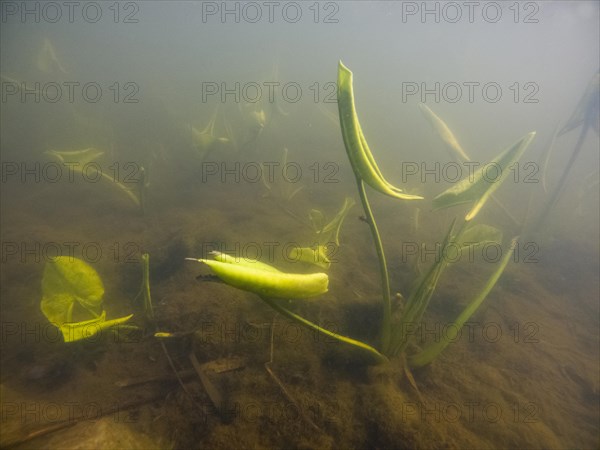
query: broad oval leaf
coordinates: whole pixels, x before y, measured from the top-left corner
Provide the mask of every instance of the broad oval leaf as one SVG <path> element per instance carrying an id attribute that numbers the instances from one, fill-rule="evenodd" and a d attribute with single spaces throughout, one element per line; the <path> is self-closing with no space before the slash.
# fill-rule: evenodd
<path id="1" fill-rule="evenodd" d="M 63 323 L 71 321 L 70 313 L 75 302 L 88 309 L 96 309 L 101 305 L 104 292 L 103 284 L 97 272 L 88 264 L 80 259 L 64 256 L 59 256 L 47 262 L 44 271 L 42 282 L 42 290 L 43 296 L 41 304 L 42 311 L 49 321 L 59 326 Z"/>

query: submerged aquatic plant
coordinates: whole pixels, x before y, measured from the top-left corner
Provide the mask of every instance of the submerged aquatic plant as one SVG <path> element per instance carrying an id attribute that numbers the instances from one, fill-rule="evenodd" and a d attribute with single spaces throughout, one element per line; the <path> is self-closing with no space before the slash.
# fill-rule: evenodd
<path id="1" fill-rule="evenodd" d="M 303 299 L 317 296 L 328 291 L 328 276 L 324 273 L 302 274 L 284 273 L 271 266 L 261 263 L 257 266 L 251 262 L 241 259 L 229 257 L 221 253 L 214 253 L 215 260 L 187 258 L 187 259 L 204 263 L 210 267 L 220 279 L 235 287 L 252 292 L 264 297 L 286 299 Z"/>
<path id="2" fill-rule="evenodd" d="M 436 133 L 444 143 L 447 149 L 449 149 L 450 157 L 454 160 L 469 162 L 471 159 L 460 144 L 458 140 L 447 124 L 426 105 L 420 102 L 419 107 L 425 117 L 430 123 Z M 502 202 L 495 198 L 491 192 L 490 194 L 490 198 L 511 220 L 516 226 L 522 226 L 519 222 Z M 496 164 L 494 160 L 491 164 Z"/>
<path id="3" fill-rule="evenodd" d="M 515 237 L 511 242 L 510 247 L 480 293 L 474 298 L 460 314 L 456 320 L 448 326 L 448 332 L 444 333 L 440 340 L 431 344 L 420 352 L 410 356 L 407 361 L 410 366 L 414 367 L 418 367 L 426 365 L 430 363 L 452 342 L 457 338 L 463 326 L 475 312 L 495 285 L 502 274 L 506 266 L 510 260 L 517 242 Z M 400 344 L 404 343 L 406 339 L 401 339 Z M 403 349 L 402 344 L 397 351 Z"/>
<path id="4" fill-rule="evenodd" d="M 272 266 L 256 261 L 249 261 L 243 258 L 238 258 L 218 252 L 211 252 L 214 260 L 187 258 L 187 260 L 200 262 L 209 266 L 221 280 L 232 286 L 257 294 L 261 300 L 286 317 L 302 326 L 306 327 L 339 341 L 359 348 L 367 352 L 376 361 L 380 363 L 388 359 L 374 348 L 364 343 L 330 331 L 294 313 L 284 306 L 283 300 L 292 299 L 304 299 L 317 296 L 327 292 L 329 279 L 326 273 L 301 274 L 285 273 Z"/>
<path id="5" fill-rule="evenodd" d="M 340 61 L 338 75 L 338 106 L 340 113 L 340 122 L 348 156 L 353 167 L 360 196 L 371 231 L 379 259 L 383 293 L 383 321 L 381 335 L 381 346 L 383 353 L 389 356 L 404 354 L 409 336 L 410 324 L 419 324 L 428 306 L 441 275 L 450 262 L 443 256 L 450 246 L 462 247 L 464 242 L 479 243 L 499 239 L 501 235 L 495 228 L 481 225 L 469 226 L 469 222 L 476 216 L 491 195 L 506 178 L 508 170 L 491 182 L 484 176 L 483 169 L 476 173 L 473 180 L 466 178 L 436 197 L 433 204 L 437 209 L 464 203 L 474 203 L 458 231 L 454 232 L 454 223 L 450 226 L 441 248 L 441 255 L 413 288 L 399 320 L 391 321 L 391 311 L 388 272 L 380 236 L 364 188 L 364 182 L 368 182 L 372 174 L 362 169 L 366 161 L 353 157 L 362 150 L 354 148 L 359 143 L 363 145 L 362 152 L 366 153 L 368 149 L 364 136 L 360 133 L 360 142 L 348 139 L 344 130 L 352 125 L 360 131 L 352 94 L 352 74 Z M 514 246 L 515 238 L 511 247 L 480 294 L 473 299 L 463 311 L 454 323 L 458 330 L 475 311 L 496 283 L 509 260 Z M 505 169 L 519 158 L 532 141 L 536 133 L 530 133 L 498 156 L 492 162 Z M 407 357 L 408 364 L 415 366 L 429 364 L 446 346 L 449 341 L 425 349 L 419 353 Z M 449 130 L 438 117 L 431 113 L 427 115 L 454 151 L 466 156 Z M 469 241 L 465 241 L 465 236 L 469 236 Z"/>
<path id="6" fill-rule="evenodd" d="M 275 180 L 269 180 L 265 174 L 269 173 L 269 170 L 262 164 L 261 178 L 262 184 L 267 190 L 263 197 L 272 199 L 274 201 L 289 214 L 296 218 L 295 214 L 290 211 L 287 207 L 287 205 L 304 187 L 304 185 L 295 186 L 296 182 L 288 178 L 284 170 L 281 175 L 283 182 L 275 182 Z M 280 167 L 287 167 L 288 155 L 289 152 L 287 148 L 284 148 Z"/>
<path id="7" fill-rule="evenodd" d="M 309 219 L 312 227 L 318 237 L 318 241 L 320 245 L 326 245 L 333 242 L 336 246 L 340 246 L 339 238 L 339 234 L 344 221 L 351 208 L 356 204 L 352 197 L 346 197 L 342 206 L 333 218 L 329 222 L 325 223 L 325 217 L 321 211 L 314 209 L 311 210 L 309 214 Z"/>
<path id="8" fill-rule="evenodd" d="M 404 354 L 409 336 L 410 324 L 420 323 L 443 272 L 449 262 L 443 255 L 452 246 L 461 247 L 466 235 L 472 244 L 499 239 L 499 231 L 492 227 L 479 225 L 469 226 L 470 222 L 478 213 L 491 195 L 505 179 L 507 170 L 491 183 L 484 175 L 483 171 L 477 172 L 473 180 L 467 179 L 463 180 L 436 197 L 433 204 L 437 209 L 464 203 L 473 203 L 472 207 L 458 231 L 454 231 L 454 223 L 450 226 L 436 261 L 414 286 L 399 320 L 392 320 L 391 309 L 389 275 L 379 232 L 364 187 L 365 182 L 381 193 L 404 200 L 414 200 L 422 197 L 402 195 L 400 190 L 384 181 L 377 167 L 360 126 L 356 112 L 352 84 L 352 73 L 340 61 L 338 69 L 338 105 L 341 129 L 348 156 L 354 171 L 363 209 L 372 234 L 378 257 L 382 283 L 383 313 L 381 336 L 381 352 L 389 357 Z M 495 284 L 510 258 L 506 255 L 503 260 L 478 296 L 470 302 L 454 324 L 461 325 L 472 315 Z M 530 133 L 498 156 L 493 162 L 503 168 L 507 167 L 519 158 L 534 138 L 535 133 Z M 426 349 L 415 355 L 409 355 L 407 361 L 409 365 L 421 365 L 429 363 L 444 349 L 445 344 Z M 439 130 L 449 141 L 455 151 L 467 155 L 462 150 L 447 127 L 443 127 L 440 119 L 436 120 L 431 113 L 429 117 Z"/>
<path id="9" fill-rule="evenodd" d="M 48 38 L 44 38 L 41 50 L 39 52 L 35 60 L 35 66 L 41 73 L 57 75 L 58 74 L 67 75 L 68 72 L 58 58 L 53 44 Z"/>
<path id="10" fill-rule="evenodd" d="M 419 107 L 425 117 L 429 122 L 436 133 L 440 137 L 447 147 L 451 150 L 450 155 L 453 158 L 458 157 L 465 161 L 469 161 L 470 158 L 459 143 L 457 139 L 446 123 L 437 115 L 424 103 L 419 103 Z"/>
<path id="11" fill-rule="evenodd" d="M 389 196 L 401 199 L 409 200 L 424 199 L 420 196 L 403 193 L 402 189 L 395 187 L 384 178 L 372 154 L 362 131 L 355 109 L 352 85 L 352 73 L 340 62 L 338 74 L 338 105 L 342 135 L 347 154 L 356 177 L 361 183 L 366 183 L 375 190 Z"/>
<path id="12" fill-rule="evenodd" d="M 100 311 L 104 292 L 103 284 L 97 272 L 88 264 L 80 259 L 65 256 L 61 256 L 52 259 L 46 263 L 42 280 L 42 299 L 40 305 L 42 312 L 51 323 L 60 329 L 65 342 L 70 342 L 89 338 L 105 330 L 119 326 L 129 320 L 134 314 L 116 319 L 106 320 L 106 311 Z M 87 316 L 92 315 L 91 319 L 80 321 L 74 321 L 74 314 L 82 315 L 73 310 L 78 307 L 83 310 Z"/>
<path id="13" fill-rule="evenodd" d="M 99 158 L 103 156 L 104 152 L 95 148 L 91 147 L 85 149 L 73 151 L 60 151 L 52 150 L 44 152 L 54 158 L 61 163 L 66 165 L 71 169 L 79 173 L 83 173 L 92 164 Z M 148 186 L 143 170 L 141 179 L 136 181 L 136 188 L 132 189 L 117 180 L 104 171 L 99 170 L 99 175 L 112 186 L 116 187 L 121 192 L 138 207 L 143 211 L 145 202 L 146 190 Z"/>
<path id="14" fill-rule="evenodd" d="M 332 255 L 340 244 L 339 236 L 343 222 L 356 201 L 350 197 L 346 197 L 341 208 L 333 218 L 327 222 L 323 213 L 317 209 L 311 209 L 308 214 L 309 218 L 309 223 L 316 236 L 316 242 L 310 247 L 293 247 L 288 255 L 291 260 L 298 261 L 314 265 L 327 270 L 331 264 L 330 255 Z"/>
<path id="15" fill-rule="evenodd" d="M 139 293 L 134 300 L 138 298 L 141 294 L 143 301 L 143 305 L 145 316 L 148 321 L 153 322 L 154 320 L 154 313 L 150 290 L 150 272 L 149 268 L 150 260 L 150 256 L 147 252 L 141 255 L 142 275 L 142 280 Z"/>
<path id="16" fill-rule="evenodd" d="M 324 269 L 328 269 L 331 264 L 331 260 L 329 259 L 327 246 L 323 245 L 317 245 L 313 247 L 293 247 L 289 253 L 289 258 L 294 261 L 298 261 L 318 266 Z"/>
<path id="17" fill-rule="evenodd" d="M 407 362 L 406 371 L 412 381 L 408 367 L 422 366 L 434 360 L 454 338 L 452 333 L 422 350 L 408 354 L 411 325 L 420 324 L 445 268 L 453 262 L 445 256 L 452 248 L 460 250 L 473 245 L 502 241 L 502 233 L 494 227 L 472 222 L 491 195 L 506 178 L 507 169 L 494 180 L 489 180 L 482 171 L 476 172 L 474 178 L 462 180 L 436 197 L 433 202 L 436 209 L 467 203 L 473 205 L 458 228 L 454 219 L 448 230 L 435 262 L 415 283 L 400 316 L 392 315 L 392 308 L 389 275 L 381 237 L 367 197 L 365 184 L 382 194 L 401 200 L 419 200 L 423 197 L 409 193 L 389 183 L 383 176 L 367 143 L 356 113 L 351 72 L 340 61 L 338 71 L 338 106 L 341 131 L 347 154 L 353 169 L 361 202 L 365 215 L 364 221 L 369 225 L 378 258 L 382 290 L 382 315 L 381 342 L 379 348 L 327 330 L 290 311 L 280 299 L 302 299 L 326 293 L 329 279 L 325 273 L 307 274 L 288 274 L 264 263 L 253 262 L 214 252 L 214 260 L 188 258 L 208 265 L 221 280 L 230 285 L 259 295 L 262 300 L 278 312 L 295 322 L 366 352 L 374 362 L 382 363 L 397 355 Z M 497 282 L 509 261 L 516 242 L 516 236 L 505 255 L 479 293 L 467 305 L 452 324 L 457 332 L 482 303 Z M 333 220 L 326 224 L 322 212 L 313 209 L 309 216 L 315 232 L 338 243 L 339 228 L 353 202 L 349 198 Z M 496 157 L 492 162 L 504 170 L 518 160 L 534 138 L 535 133 L 529 133 Z M 307 256 L 312 257 L 322 251 L 322 247 L 308 248 Z"/>
<path id="18" fill-rule="evenodd" d="M 229 136 L 223 136 L 219 137 L 215 131 L 215 126 L 219 111 L 219 106 L 217 105 L 214 112 L 205 128 L 201 131 L 192 126 L 190 127 L 193 144 L 200 158 L 201 162 L 204 162 L 211 152 L 213 152 L 219 145 L 228 144 L 232 141 Z M 230 131 L 228 123 L 226 129 L 227 134 L 229 135 Z"/>
<path id="19" fill-rule="evenodd" d="M 556 203 L 564 187 L 570 171 L 578 157 L 580 153 L 590 128 L 594 129 L 598 136 L 600 133 L 600 70 L 592 78 L 588 84 L 580 100 L 568 121 L 556 135 L 555 138 L 581 127 L 578 139 L 558 181 L 544 207 L 534 224 L 533 229 L 538 229 L 545 224 L 546 220 Z"/>
<path id="20" fill-rule="evenodd" d="M 519 160 L 523 153 L 531 143 L 535 136 L 536 132 L 531 132 L 526 135 L 504 151 L 490 162 L 477 170 L 472 177 L 468 177 L 460 181 L 450 188 L 437 196 L 433 200 L 435 209 L 467 203 L 472 203 L 473 207 L 465 217 L 466 222 L 474 218 L 493 193 L 509 175 L 509 167 Z M 499 175 L 492 179 L 487 173 L 488 169 L 490 165 L 496 168 Z"/>
<path id="21" fill-rule="evenodd" d="M 238 103 L 238 110 L 242 120 L 242 126 L 243 130 L 240 137 L 241 144 L 240 145 L 241 149 L 246 149 L 251 145 L 255 145 L 262 134 L 265 128 L 270 122 L 272 118 L 272 113 L 268 114 L 264 107 L 259 103 Z"/>
<path id="22" fill-rule="evenodd" d="M 270 126 L 274 119 L 278 117 L 285 117 L 290 114 L 281 107 L 280 95 L 274 90 L 269 92 L 269 95 L 262 96 L 254 101 L 238 103 L 238 110 L 241 121 L 241 125 L 238 129 L 238 136 L 236 140 L 240 142 L 238 150 L 255 151 L 258 143 L 266 128 Z M 270 75 L 264 81 L 265 84 L 279 84 L 280 80 L 278 63 L 275 63 Z"/>

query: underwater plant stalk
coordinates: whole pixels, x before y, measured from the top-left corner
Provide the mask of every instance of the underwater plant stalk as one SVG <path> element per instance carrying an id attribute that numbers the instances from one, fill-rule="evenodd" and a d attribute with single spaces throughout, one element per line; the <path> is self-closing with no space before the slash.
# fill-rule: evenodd
<path id="1" fill-rule="evenodd" d="M 391 325 L 391 306 L 389 277 L 381 239 L 366 194 L 364 186 L 365 183 L 380 193 L 396 198 L 413 201 L 424 197 L 404 193 L 402 190 L 390 184 L 383 176 L 370 150 L 361 128 L 355 108 L 352 77 L 352 72 L 339 61 L 338 68 L 338 84 L 337 95 L 339 119 L 342 136 L 347 155 L 356 178 L 361 201 L 374 241 L 379 261 L 382 284 L 383 304 L 383 318 L 381 336 L 381 348 L 383 353 L 387 354 L 390 345 Z"/>
<path id="2" fill-rule="evenodd" d="M 539 229 L 545 222 L 550 212 L 556 203 L 564 187 L 567 178 L 573 165 L 579 154 L 586 136 L 591 124 L 589 115 L 585 120 L 577 142 L 572 154 L 565 168 L 544 209 L 537 220 L 533 229 Z"/>
<path id="3" fill-rule="evenodd" d="M 269 265 L 259 262 L 252 263 L 218 252 L 211 252 L 215 259 L 211 260 L 191 258 L 185 259 L 203 263 L 209 266 L 217 276 L 227 284 L 255 294 L 272 308 L 284 316 L 301 325 L 344 343 L 351 345 L 369 353 L 372 358 L 379 363 L 388 361 L 388 359 L 374 348 L 362 342 L 338 334 L 323 328 L 290 311 L 281 304 L 282 299 L 311 297 L 327 292 L 328 277 L 325 273 L 299 274 L 284 273 Z"/>
<path id="4" fill-rule="evenodd" d="M 152 302 L 151 298 L 149 280 L 150 279 L 149 272 L 149 253 L 145 253 L 141 255 L 142 271 L 142 282 L 140 292 L 143 296 L 143 302 L 144 310 L 146 317 L 149 321 L 154 321 L 154 316 Z"/>
<path id="5" fill-rule="evenodd" d="M 372 347 L 362 342 L 338 334 L 323 328 L 309 321 L 285 308 L 278 302 L 263 296 L 259 296 L 266 304 L 284 316 L 301 325 L 344 343 L 348 344 L 366 351 L 379 363 L 388 362 L 388 358 Z"/>
<path id="6" fill-rule="evenodd" d="M 383 302 L 383 316 L 381 336 L 382 347 L 382 351 L 385 355 L 389 351 L 391 328 L 391 309 L 390 286 L 386 260 L 380 235 L 367 197 L 362 179 L 357 176 L 356 178 L 359 194 L 368 225 L 371 231 L 379 262 L 381 278 Z"/>
<path id="7" fill-rule="evenodd" d="M 432 344 L 419 353 L 408 357 L 408 364 L 412 367 L 420 367 L 430 363 L 452 342 L 457 338 L 459 332 L 465 323 L 474 313 L 479 307 L 496 284 L 510 260 L 517 244 L 518 237 L 514 237 L 511 242 L 510 249 L 503 257 L 498 267 L 490 278 L 481 292 L 469 304 L 461 313 L 452 325 L 440 340 Z"/>
<path id="8" fill-rule="evenodd" d="M 556 203 L 566 182 L 567 178 L 572 167 L 580 152 L 590 127 L 593 127 L 597 133 L 599 133 L 600 95 L 600 71 L 597 71 L 588 84 L 586 89 L 570 118 L 557 135 L 557 137 L 581 126 L 581 130 L 575 147 L 556 186 L 553 191 L 550 198 L 535 224 L 534 229 L 537 229 L 545 223 L 550 211 Z"/>
<path id="9" fill-rule="evenodd" d="M 147 192 L 146 192 L 148 185 L 148 176 L 144 167 L 141 165 L 140 172 L 140 180 L 138 181 L 139 193 L 139 202 L 142 214 L 146 216 L 147 204 Z"/>
<path id="10" fill-rule="evenodd" d="M 462 235 L 468 222 L 464 221 L 461 227 L 454 237 L 452 236 L 455 224 L 455 219 L 450 226 L 440 250 L 437 260 L 432 265 L 423 277 L 409 297 L 401 319 L 394 327 L 389 350 L 387 354 L 391 356 L 395 356 L 402 353 L 408 343 L 410 328 L 410 324 L 414 324 L 420 322 L 436 289 L 439 280 L 448 263 L 444 255 L 448 245 L 452 241 L 458 241 Z"/>

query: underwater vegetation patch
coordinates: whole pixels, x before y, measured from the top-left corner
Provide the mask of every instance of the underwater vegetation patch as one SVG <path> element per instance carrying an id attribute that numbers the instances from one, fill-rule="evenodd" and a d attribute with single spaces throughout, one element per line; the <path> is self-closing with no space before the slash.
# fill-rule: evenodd
<path id="1" fill-rule="evenodd" d="M 381 324 L 379 330 L 373 330 L 379 337 L 378 345 L 374 345 L 331 331 L 292 311 L 289 306 L 289 299 L 315 301 L 329 290 L 330 255 L 340 244 L 340 230 L 347 215 L 356 202 L 348 195 L 337 212 L 328 217 L 319 209 L 310 209 L 307 221 L 287 207 L 302 188 L 287 183 L 279 184 L 262 180 L 268 196 L 287 213 L 311 229 L 315 237 L 315 244 L 295 247 L 288 256 L 313 268 L 313 273 L 290 273 L 268 264 L 214 251 L 210 253 L 210 258 L 185 258 L 208 266 L 216 278 L 231 286 L 254 294 L 273 309 L 293 322 L 359 350 L 373 363 L 386 363 L 393 359 L 400 360 L 411 382 L 410 368 L 430 364 L 456 337 L 465 323 L 475 313 L 496 284 L 510 261 L 518 236 L 505 240 L 501 229 L 474 221 L 508 176 L 510 167 L 519 160 L 535 138 L 535 131 L 520 138 L 491 160 L 500 175 L 491 181 L 486 175 L 484 166 L 434 197 L 431 202 L 434 211 L 464 205 L 469 207 L 466 214 L 451 221 L 438 249 L 438 255 L 433 263 L 415 278 L 401 310 L 393 306 L 389 272 L 381 236 L 369 199 L 372 194 L 381 194 L 398 201 L 420 204 L 425 198 L 413 189 L 392 185 L 381 170 L 364 134 L 357 111 L 353 86 L 353 74 L 340 60 L 337 73 L 337 96 L 339 127 L 347 157 L 351 165 L 363 213 L 362 220 L 368 226 L 377 258 L 381 289 Z M 76 258 L 56 258 L 46 264 L 42 284 L 43 295 L 40 307 L 45 316 L 60 329 L 66 342 L 86 339 L 104 330 L 119 330 L 132 315 L 106 321 L 106 312 L 102 307 L 104 288 L 100 277 L 90 265 Z M 479 291 L 449 325 L 449 331 L 441 339 L 422 348 L 414 345 L 414 324 L 421 324 L 444 271 L 456 261 L 444 257 L 448 252 L 491 242 L 499 246 L 504 242 L 506 251 Z M 227 136 L 219 137 L 215 132 L 216 111 L 203 132 L 193 129 L 197 149 L 203 159 L 219 144 L 233 144 L 234 139 L 227 125 Z M 457 157 L 469 159 L 447 125 L 424 104 L 419 107 L 437 133 Z M 154 313 L 150 294 L 149 255 L 144 253 L 142 260 L 143 275 L 140 293 L 147 322 L 154 323 Z M 80 167 L 102 155 L 100 151 L 91 148 L 73 152 L 48 152 L 62 162 L 75 163 Z M 107 180 L 139 207 L 144 208 L 146 180 L 142 176 L 136 192 L 112 179 Z M 177 335 L 155 329 L 154 337 L 171 338 Z M 284 148 L 281 162 L 286 163 L 289 152 Z"/>
<path id="2" fill-rule="evenodd" d="M 42 299 L 40 305 L 42 311 L 46 318 L 61 331 L 65 342 L 72 342 L 90 338 L 106 330 L 113 329 L 123 324 L 133 317 L 133 314 L 112 320 L 106 320 L 106 311 L 101 309 L 104 293 L 104 286 L 97 272 L 86 262 L 74 257 L 61 256 L 52 259 L 46 263 L 42 280 Z M 75 321 L 73 315 L 91 317 L 91 319 Z M 82 311 L 73 311 L 77 308 Z"/>
<path id="3" fill-rule="evenodd" d="M 416 351 L 409 344 L 411 339 L 410 324 L 420 323 L 444 271 L 453 261 L 440 257 L 414 282 L 399 319 L 392 309 L 389 273 L 380 233 L 368 199 L 366 185 L 376 192 L 401 201 L 423 201 L 423 197 L 412 191 L 393 185 L 384 177 L 362 131 L 355 105 L 352 72 L 340 62 L 338 68 L 337 98 L 340 130 L 347 156 L 351 164 L 364 214 L 364 220 L 369 226 L 378 260 L 382 292 L 382 323 L 379 332 L 380 342 L 377 348 L 360 341 L 330 331 L 289 310 L 281 300 L 313 298 L 326 292 L 328 287 L 328 275 L 323 272 L 308 274 L 285 273 L 259 262 L 245 262 L 240 258 L 213 252 L 214 260 L 187 258 L 208 265 L 219 279 L 232 286 L 254 293 L 272 308 L 294 322 L 361 350 L 370 355 L 372 363 L 385 363 L 396 357 L 406 362 L 405 369 L 427 365 L 433 361 L 457 335 L 464 324 L 477 310 L 496 284 L 510 260 L 517 241 L 517 235 L 509 240 L 508 249 L 477 295 L 471 299 L 451 325 L 451 332 L 438 341 Z M 530 145 L 536 133 L 530 132 L 508 147 L 490 162 L 501 169 L 501 175 L 492 180 L 485 176 L 484 167 L 437 195 L 432 201 L 434 211 L 468 203 L 470 209 L 462 219 L 453 219 L 439 249 L 439 256 L 443 256 L 453 248 L 463 249 L 469 246 L 492 242 L 499 244 L 504 240 L 502 231 L 490 225 L 473 223 L 479 212 L 505 180 L 509 172 L 508 168 L 518 160 Z M 295 254 L 306 261 L 321 261 L 320 269 L 329 268 L 327 257 L 323 252 L 327 242 L 331 240 L 339 245 L 339 228 L 353 202 L 349 196 L 333 220 L 326 224 L 321 212 L 313 209 L 309 214 L 309 221 L 317 234 L 323 238 L 316 247 L 297 249 Z M 419 106 L 442 139 L 461 157 L 468 159 L 447 125 L 425 105 Z M 290 201 L 293 195 L 283 197 Z"/>

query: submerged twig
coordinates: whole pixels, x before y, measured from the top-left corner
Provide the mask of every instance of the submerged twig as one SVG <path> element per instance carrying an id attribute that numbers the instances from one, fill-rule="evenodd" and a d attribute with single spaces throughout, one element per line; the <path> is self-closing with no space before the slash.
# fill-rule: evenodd
<path id="1" fill-rule="evenodd" d="M 225 421 L 226 415 L 226 401 L 217 388 L 210 380 L 206 373 L 205 373 L 194 352 L 192 350 L 189 355 L 189 359 L 205 390 L 211 402 L 219 414 L 222 420 Z"/>
<path id="2" fill-rule="evenodd" d="M 151 383 L 159 383 L 164 382 L 177 381 L 178 379 L 185 380 L 192 377 L 196 374 L 194 370 L 190 369 L 188 370 L 182 371 L 177 374 L 174 373 L 151 377 L 143 379 L 134 378 L 116 381 L 115 385 L 120 388 L 129 388 Z"/>

